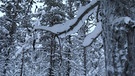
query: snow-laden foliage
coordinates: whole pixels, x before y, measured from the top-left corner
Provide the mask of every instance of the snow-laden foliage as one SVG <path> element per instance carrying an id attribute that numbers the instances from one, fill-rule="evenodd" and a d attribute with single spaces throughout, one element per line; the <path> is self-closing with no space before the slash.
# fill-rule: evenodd
<path id="1" fill-rule="evenodd" d="M 93 40 L 101 34 L 102 28 L 101 22 L 97 23 L 97 24 L 94 30 L 95 31 L 93 31 L 86 37 L 85 38 L 83 44 L 83 46 L 87 46 L 91 44 Z"/>
<path id="2" fill-rule="evenodd" d="M 101 28 L 100 22 L 96 25 L 98 12 L 96 13 L 98 9 L 99 1 L 95 0 L 91 1 L 87 0 L 68 0 L 63 3 L 63 0 L 7 0 L 1 0 L 2 4 L 0 10 L 1 11 L 6 14 L 4 16 L 0 17 L 0 63 L 1 61 L 0 68 L 0 75 L 5 76 L 61 76 L 94 76 L 99 75 L 104 76 L 104 51 L 102 48 L 102 40 L 99 35 L 102 29 Z M 92 29 L 94 25 L 95 29 Z M 37 5 L 40 4 L 42 5 Z"/>
<path id="3" fill-rule="evenodd" d="M 88 17 L 90 15 L 94 12 L 94 9 L 91 8 L 97 7 L 95 6 L 99 3 L 98 2 L 94 0 L 95 1 L 89 2 L 91 3 L 87 5 L 80 8 L 79 9 L 78 13 L 79 12 L 77 15 L 78 16 L 73 19 L 68 21 L 66 21 L 66 22 L 61 24 L 57 24 L 51 27 L 45 26 L 38 25 L 40 26 L 34 25 L 34 29 L 40 29 L 53 32 L 54 33 L 58 34 L 64 32 L 65 32 L 66 35 L 65 36 L 72 34 L 78 31 L 83 24 L 84 22 Z M 82 14 L 84 14 L 85 13 L 84 17 Z M 68 30 L 72 29 L 71 30 L 71 31 Z"/>

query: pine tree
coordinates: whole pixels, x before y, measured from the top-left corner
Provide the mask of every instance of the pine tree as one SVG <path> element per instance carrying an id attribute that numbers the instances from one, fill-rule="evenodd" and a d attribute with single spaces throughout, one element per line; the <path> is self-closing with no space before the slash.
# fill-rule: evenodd
<path id="1" fill-rule="evenodd" d="M 40 14 L 40 23 L 45 26 L 55 26 L 53 25 L 58 24 L 64 22 L 66 16 L 65 15 L 64 8 L 65 6 L 62 2 L 62 0 L 44 0 L 40 1 L 45 3 L 43 4 L 47 7 L 45 7 L 40 11 L 44 10 L 46 12 L 42 14 Z M 47 34 L 43 37 L 47 37 L 49 38 L 49 42 L 48 44 L 49 48 L 48 52 L 50 53 L 50 57 L 48 58 L 50 58 L 49 63 L 50 61 L 49 65 L 50 64 L 48 75 L 51 76 L 55 76 L 53 75 L 60 76 L 61 74 L 62 69 L 61 71 L 62 62 L 61 57 L 62 57 L 61 54 L 61 50 L 60 48 L 62 47 L 58 46 L 62 43 L 57 42 L 56 39 L 58 38 L 57 35 L 47 31 L 48 32 L 44 32 Z"/>
<path id="2" fill-rule="evenodd" d="M 25 63 L 22 61 L 21 63 L 20 58 L 22 58 L 17 55 L 18 50 L 17 47 L 22 47 L 24 47 L 22 46 L 26 44 L 24 43 L 25 39 L 25 35 L 23 34 L 24 32 L 23 30 L 29 27 L 29 25 L 25 23 L 24 25 L 23 22 L 25 20 L 27 20 L 27 23 L 29 23 L 28 21 L 28 17 L 29 17 L 27 13 L 29 13 L 31 8 L 31 3 L 32 3 L 31 1 L 27 1 L 25 2 L 22 0 L 16 0 L 18 1 L 12 0 L 8 1 L 2 0 L 3 4 L 4 5 L 1 5 L 2 12 L 5 12 L 5 16 L 3 16 L 4 22 L 6 23 L 3 23 L 5 29 L 8 31 L 7 36 L 7 42 L 4 43 L 8 45 L 3 48 L 3 52 L 6 52 L 4 53 L 5 55 L 5 64 L 3 70 L 3 74 L 1 75 L 21 75 L 19 76 L 23 75 L 23 65 L 20 65 Z M 28 7 L 25 5 L 26 3 L 28 6 Z M 20 44 L 24 44 L 21 46 L 20 45 Z M 24 60 L 23 56 L 22 59 L 22 60 Z M 21 55 L 24 55 L 24 53 L 22 52 L 23 54 Z M 26 27 L 27 25 L 28 27 Z M 4 49 L 5 47 L 5 51 Z M 24 50 L 20 50 L 22 51 Z M 20 36 L 22 37 L 19 37 Z"/>

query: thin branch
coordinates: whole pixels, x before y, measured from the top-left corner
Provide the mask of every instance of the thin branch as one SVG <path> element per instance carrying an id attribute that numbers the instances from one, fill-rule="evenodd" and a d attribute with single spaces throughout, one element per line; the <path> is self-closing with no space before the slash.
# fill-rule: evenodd
<path id="1" fill-rule="evenodd" d="M 96 14 L 96 18 L 97 22 L 99 22 L 99 18 L 98 20 L 99 16 L 100 7 L 100 3 L 99 3 Z"/>

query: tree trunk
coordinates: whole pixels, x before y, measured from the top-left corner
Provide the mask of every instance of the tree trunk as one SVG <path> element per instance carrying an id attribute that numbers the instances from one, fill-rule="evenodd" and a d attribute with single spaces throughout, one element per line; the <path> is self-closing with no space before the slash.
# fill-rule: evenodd
<path id="1" fill-rule="evenodd" d="M 54 58 L 55 48 L 54 41 L 55 39 L 54 34 L 51 33 L 51 39 L 50 52 L 50 67 L 49 76 L 54 76 Z"/>
<path id="2" fill-rule="evenodd" d="M 68 61 L 66 62 L 67 66 L 66 76 L 70 76 L 71 68 L 71 64 L 69 60 L 71 60 L 71 50 L 72 49 L 68 48 L 67 55 Z M 68 37 L 68 42 L 71 46 L 72 45 L 71 38 L 70 34 Z"/>
<path id="3" fill-rule="evenodd" d="M 84 53 L 83 51 L 84 63 L 84 76 L 87 76 L 87 71 L 86 64 L 87 66 L 86 55 L 86 47 L 84 47 L 83 49 Z"/>
<path id="4" fill-rule="evenodd" d="M 135 76 L 135 29 L 130 29 L 128 32 L 127 36 L 128 38 L 128 49 L 127 62 L 128 60 L 126 67 L 127 65 L 126 72 L 126 76 Z"/>
<path id="5" fill-rule="evenodd" d="M 102 8 L 100 15 L 101 13 L 102 18 L 103 36 L 104 46 L 105 52 L 105 56 L 106 76 L 135 76 L 135 43 L 135 30 L 133 28 L 129 28 L 127 27 L 128 25 L 124 23 L 117 23 L 113 24 L 113 21 L 121 17 L 129 17 L 134 20 L 135 18 L 135 0 L 102 0 L 101 3 L 101 10 Z M 130 30 L 127 32 L 126 30 Z M 123 29 L 120 28 L 125 28 Z"/>
<path id="6" fill-rule="evenodd" d="M 9 72 L 8 68 L 9 64 L 10 57 L 9 59 L 10 49 L 7 49 L 7 51 L 5 51 L 5 57 L 6 57 L 4 66 L 3 75 L 4 76 L 8 75 L 7 72 L 8 70 Z"/>
<path id="7" fill-rule="evenodd" d="M 21 69 L 20 73 L 20 76 L 24 76 L 23 75 L 24 63 L 24 50 L 23 48 L 22 52 L 21 65 L 20 71 Z"/>

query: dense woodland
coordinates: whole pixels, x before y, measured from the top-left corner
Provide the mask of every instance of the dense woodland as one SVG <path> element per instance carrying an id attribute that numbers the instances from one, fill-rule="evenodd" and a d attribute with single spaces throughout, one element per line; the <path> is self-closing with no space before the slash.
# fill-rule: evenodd
<path id="1" fill-rule="evenodd" d="M 0 76 L 135 76 L 135 28 L 134 30 L 135 24 L 135 0 L 0 0 L 0 11 L 3 15 L 0 18 Z"/>

